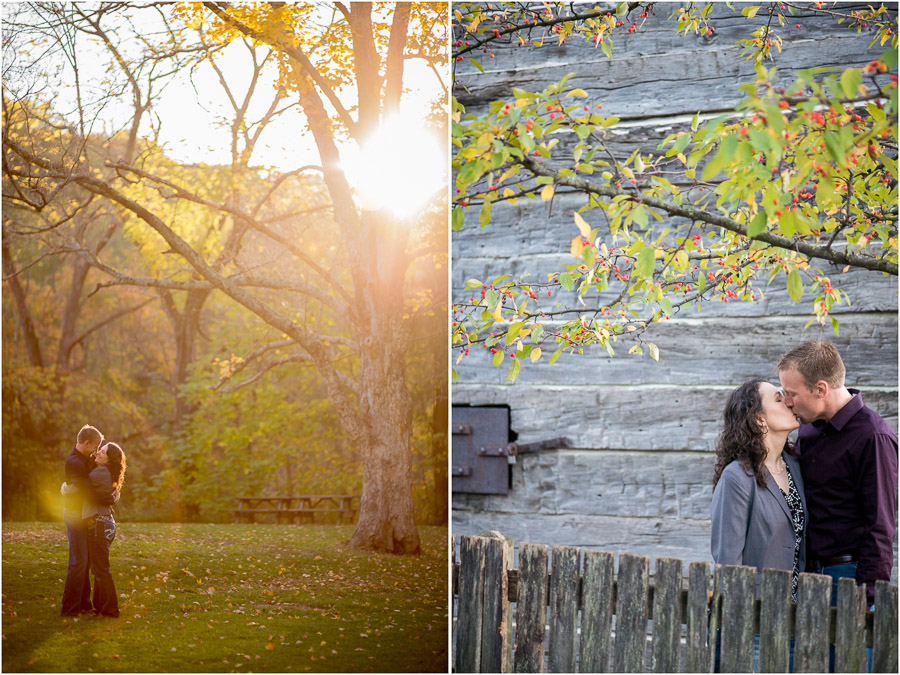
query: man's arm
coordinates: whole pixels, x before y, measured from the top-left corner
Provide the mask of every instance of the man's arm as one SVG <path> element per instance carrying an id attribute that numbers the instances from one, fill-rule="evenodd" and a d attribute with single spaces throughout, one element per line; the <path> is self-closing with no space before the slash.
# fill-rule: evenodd
<path id="1" fill-rule="evenodd" d="M 857 566 L 857 582 L 866 583 L 869 604 L 874 603 L 875 580 L 890 580 L 893 561 L 893 539 L 896 531 L 898 460 L 897 438 L 886 434 L 877 434 L 864 445 L 860 459 L 860 476 L 857 495 L 863 515 L 864 530 Z"/>

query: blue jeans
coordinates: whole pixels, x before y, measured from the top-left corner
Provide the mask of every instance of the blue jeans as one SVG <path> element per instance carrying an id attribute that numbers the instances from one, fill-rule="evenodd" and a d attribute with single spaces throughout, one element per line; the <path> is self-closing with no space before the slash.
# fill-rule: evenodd
<path id="1" fill-rule="evenodd" d="M 62 597 L 60 615 L 65 616 L 75 616 L 81 612 L 90 611 L 92 607 L 90 598 L 91 592 L 89 572 L 89 551 L 87 533 L 79 513 L 77 518 L 66 517 L 65 521 L 69 545 L 67 574 Z"/>
<path id="2" fill-rule="evenodd" d="M 113 617 L 119 617 L 119 611 L 115 584 L 110 570 L 109 553 L 111 544 L 116 534 L 116 525 L 112 516 L 100 516 L 87 526 L 87 536 L 90 555 L 90 565 L 94 578 L 93 606 L 97 612 L 104 616 Z"/>
<path id="3" fill-rule="evenodd" d="M 857 563 L 845 563 L 843 564 L 827 566 L 817 565 L 816 572 L 820 574 L 831 576 L 833 581 L 832 590 L 831 606 L 836 607 L 837 603 L 838 585 L 838 579 L 843 578 L 847 578 L 856 579 Z M 829 648 L 829 673 L 835 672 L 835 651 L 833 643 Z M 873 666 L 873 648 L 867 648 L 867 673 L 871 673 Z"/>

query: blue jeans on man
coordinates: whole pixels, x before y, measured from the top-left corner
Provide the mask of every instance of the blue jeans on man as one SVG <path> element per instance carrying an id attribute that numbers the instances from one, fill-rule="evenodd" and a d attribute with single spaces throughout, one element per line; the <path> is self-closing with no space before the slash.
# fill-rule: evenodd
<path id="1" fill-rule="evenodd" d="M 857 563 L 853 562 L 832 565 L 824 566 L 820 564 L 816 564 L 816 572 L 820 574 L 831 576 L 833 581 L 832 589 L 831 606 L 837 607 L 838 585 L 838 579 L 843 578 L 847 578 L 856 579 Z M 829 673 L 835 672 L 835 651 L 833 643 L 829 648 Z M 867 646 L 867 673 L 871 673 L 873 666 L 873 648 Z M 869 607 L 870 612 L 875 607 Z"/>
<path id="2" fill-rule="evenodd" d="M 79 513 L 75 516 L 67 513 L 64 516 L 68 538 L 69 550 L 67 573 L 61 603 L 60 616 L 76 616 L 80 613 L 92 611 L 91 592 L 89 571 L 90 565 L 87 532 Z"/>

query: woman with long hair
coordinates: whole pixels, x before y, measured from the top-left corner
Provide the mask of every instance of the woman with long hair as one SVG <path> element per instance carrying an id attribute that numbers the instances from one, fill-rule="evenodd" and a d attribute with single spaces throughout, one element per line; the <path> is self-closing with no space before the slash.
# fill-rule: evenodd
<path id="1" fill-rule="evenodd" d="M 753 378 L 739 387 L 729 396 L 724 413 L 724 427 L 717 441 L 711 508 L 711 551 L 716 564 L 753 566 L 757 568 L 757 596 L 760 590 L 762 568 L 791 570 L 791 599 L 796 600 L 798 574 L 805 569 L 806 504 L 799 464 L 793 447 L 788 441 L 788 434 L 800 425 L 784 401 L 784 392 L 762 378 Z M 754 672 L 759 672 L 759 634 L 754 639 Z M 719 673 L 720 637 L 717 633 L 714 671 Z M 793 670 L 793 637 L 790 644 L 789 671 Z"/>
<path id="2" fill-rule="evenodd" d="M 757 570 L 757 593 L 763 568 L 792 570 L 791 597 L 796 600 L 798 575 L 805 567 L 806 505 L 800 468 L 787 435 L 800 425 L 792 412 L 785 404 L 783 392 L 766 380 L 755 378 L 743 384 L 729 396 L 724 413 L 724 428 L 718 439 L 713 480 L 714 490 L 711 505 L 712 536 L 711 549 L 716 564 L 756 566 Z"/>
<path id="3" fill-rule="evenodd" d="M 126 467 L 126 457 L 120 446 L 111 442 L 99 448 L 95 457 L 96 466 L 89 475 L 92 492 L 85 501 L 82 513 L 87 528 L 90 565 L 94 578 L 93 603 L 94 611 L 102 616 L 119 617 L 116 588 L 110 570 L 109 550 L 116 533 L 116 525 L 111 507 L 98 504 L 102 499 L 121 489 L 123 484 Z"/>

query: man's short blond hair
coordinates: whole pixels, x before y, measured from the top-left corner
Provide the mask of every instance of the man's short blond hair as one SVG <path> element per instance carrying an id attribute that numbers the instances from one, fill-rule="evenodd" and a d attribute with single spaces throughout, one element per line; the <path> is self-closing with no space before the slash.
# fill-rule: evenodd
<path id="1" fill-rule="evenodd" d="M 828 341 L 806 341 L 782 356 L 777 366 L 777 371 L 795 370 L 803 377 L 805 384 L 810 391 L 814 390 L 817 382 L 824 381 L 833 389 L 844 387 L 846 370 L 839 353 L 833 344 Z"/>
<path id="2" fill-rule="evenodd" d="M 81 444 L 88 443 L 94 443 L 98 445 L 102 443 L 104 437 L 102 433 L 94 427 L 90 425 L 85 425 L 78 431 L 77 443 Z"/>

